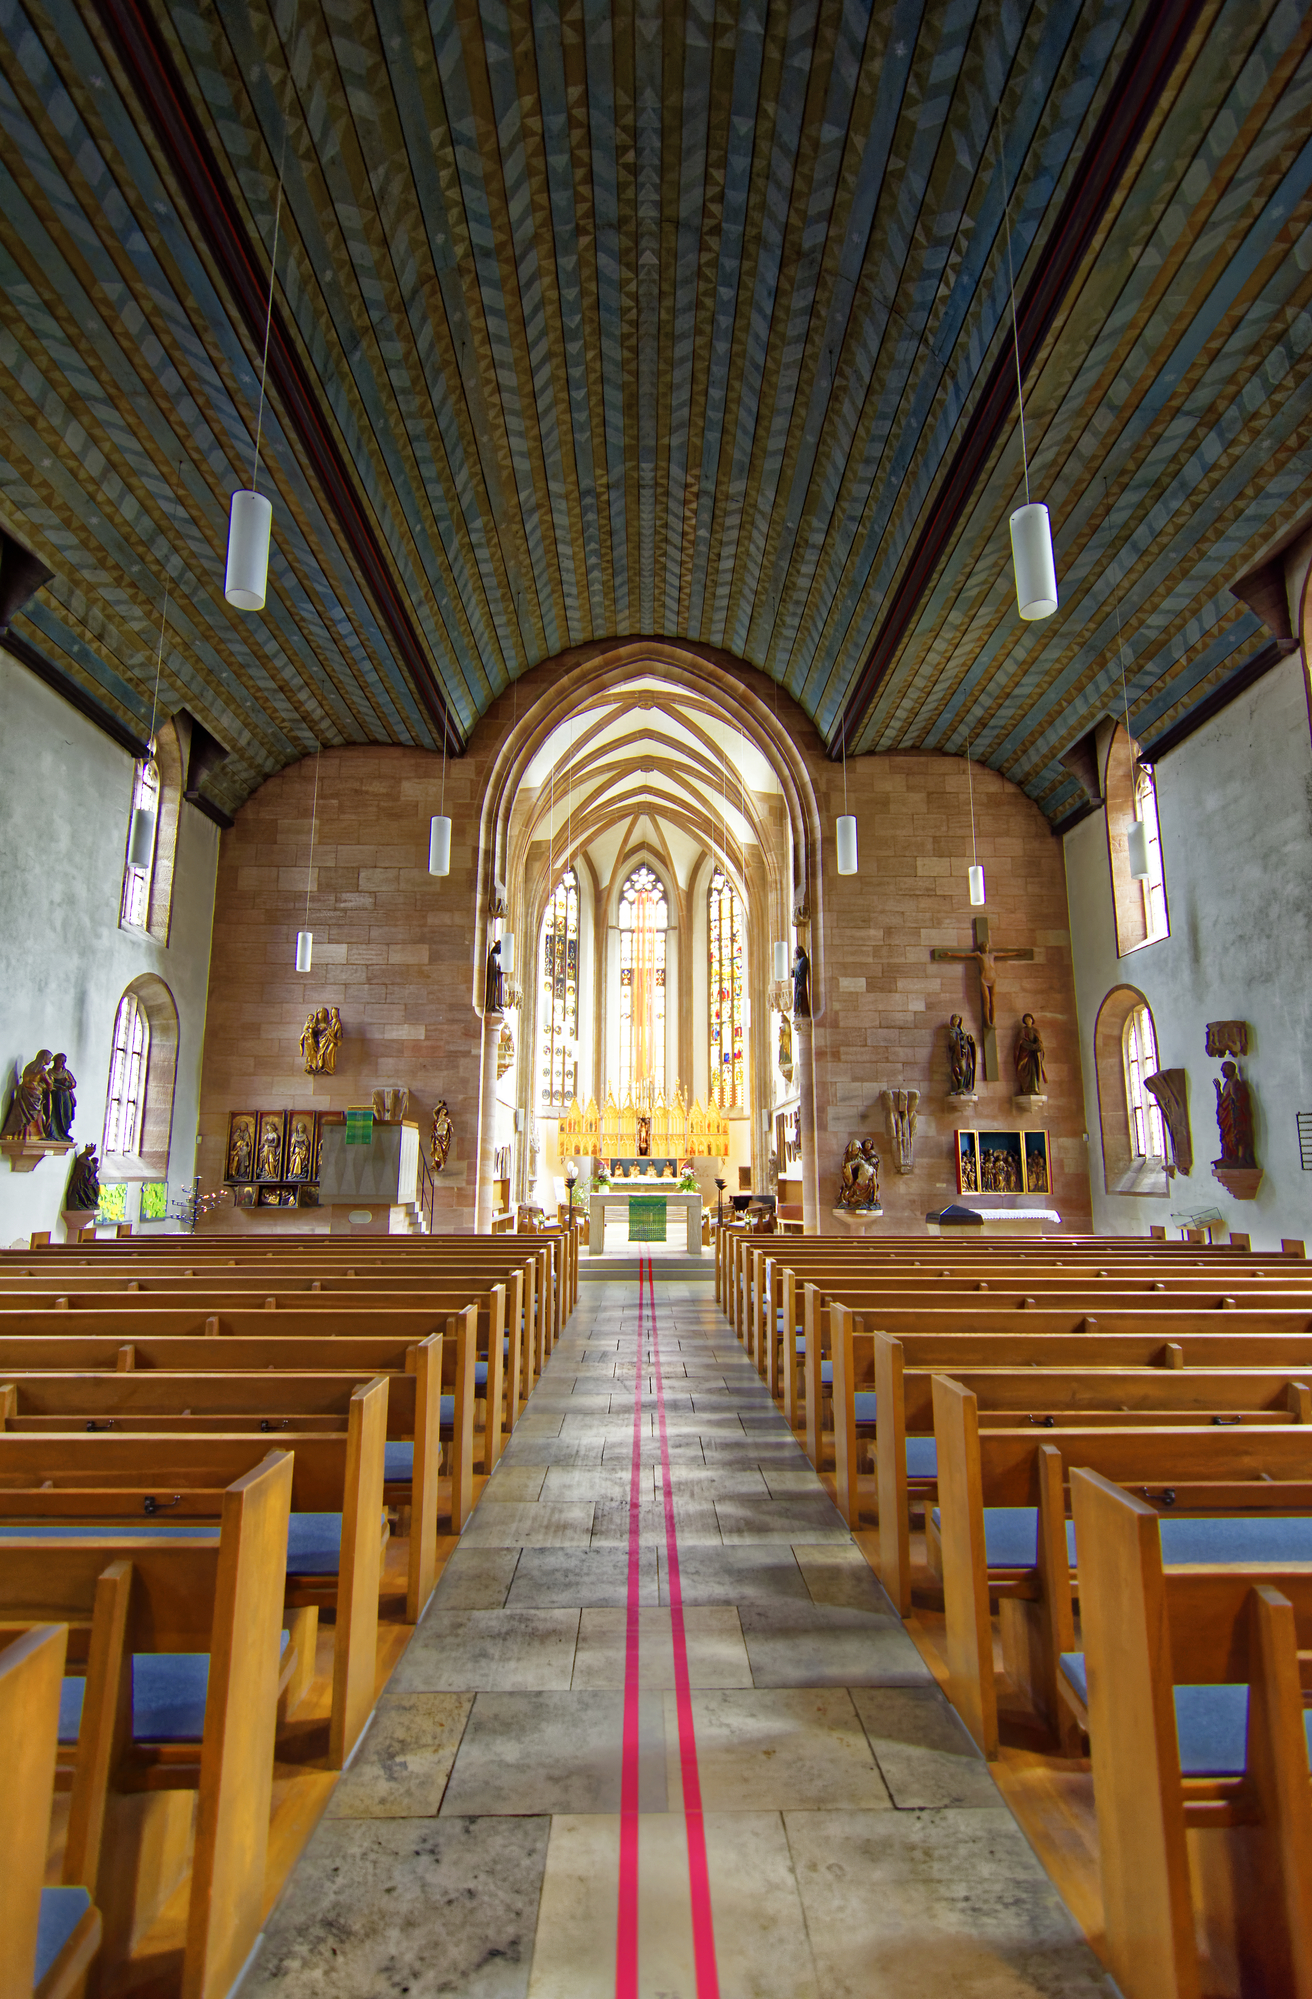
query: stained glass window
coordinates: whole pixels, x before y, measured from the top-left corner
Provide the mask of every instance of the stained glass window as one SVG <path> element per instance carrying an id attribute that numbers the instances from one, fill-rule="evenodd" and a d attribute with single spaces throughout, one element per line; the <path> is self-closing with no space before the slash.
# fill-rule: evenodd
<path id="1" fill-rule="evenodd" d="M 540 1102 L 565 1108 L 578 1093 L 579 909 L 579 883 L 572 868 L 563 874 L 547 906 L 542 929 L 540 988 Z"/>
<path id="2" fill-rule="evenodd" d="M 102 1153 L 135 1154 L 139 1152 L 148 1045 L 148 1028 L 145 1014 L 134 994 L 126 993 L 120 1002 L 115 1022 Z"/>
<path id="3" fill-rule="evenodd" d="M 1144 823 L 1147 835 L 1148 863 L 1148 878 L 1140 883 L 1143 894 L 1148 941 L 1166 937 L 1169 933 L 1154 776 L 1150 766 L 1141 762 L 1136 766 L 1135 785 L 1135 816 Z"/>
<path id="4" fill-rule="evenodd" d="M 742 907 L 735 888 L 721 869 L 715 869 L 708 893 L 708 930 L 709 944 L 708 989 L 710 1021 L 709 1084 L 711 1101 L 721 1110 L 740 1110 L 746 1107 L 744 1016 L 744 951 Z"/>
<path id="5" fill-rule="evenodd" d="M 1124 1053 L 1132 1153 L 1138 1157 L 1163 1159 L 1167 1157 L 1164 1123 L 1160 1107 L 1155 1097 L 1144 1088 L 1144 1077 L 1156 1074 L 1158 1061 L 1152 1018 L 1147 1006 L 1139 1006 L 1130 1015 L 1124 1031 Z"/>
<path id="6" fill-rule="evenodd" d="M 620 1093 L 636 1099 L 646 1088 L 664 1086 L 666 1057 L 666 932 L 668 925 L 668 902 L 664 886 L 648 866 L 637 867 L 622 887 L 619 906 L 620 960 Z"/>

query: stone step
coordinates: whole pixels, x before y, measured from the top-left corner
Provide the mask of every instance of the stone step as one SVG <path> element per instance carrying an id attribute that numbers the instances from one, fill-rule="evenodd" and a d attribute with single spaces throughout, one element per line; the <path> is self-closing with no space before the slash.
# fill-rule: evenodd
<path id="1" fill-rule="evenodd" d="M 618 1252 L 592 1258 L 585 1252 L 580 1258 L 580 1282 L 638 1282 L 641 1258 L 637 1253 Z M 656 1282 L 687 1281 L 714 1282 L 715 1268 L 713 1255 L 706 1254 L 701 1258 L 658 1252 L 650 1258 Z"/>

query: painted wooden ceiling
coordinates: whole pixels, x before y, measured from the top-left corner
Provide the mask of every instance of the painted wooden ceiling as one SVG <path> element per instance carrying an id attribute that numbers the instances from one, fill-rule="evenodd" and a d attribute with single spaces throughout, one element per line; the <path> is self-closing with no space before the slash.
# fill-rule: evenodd
<path id="1" fill-rule="evenodd" d="M 729 650 L 782 681 L 837 749 L 971 748 L 1060 818 L 1082 795 L 1059 757 L 1121 698 L 1120 630 L 1135 732 L 1151 740 L 1242 669 L 1269 634 L 1229 588 L 1306 510 L 1312 322 L 1312 0 L 1051 0 L 1030 5 L 674 0 L 275 0 L 0 0 L 0 525 L 53 572 L 11 629 L 138 736 L 149 729 L 165 583 L 170 594 L 158 710 L 187 707 L 231 752 L 206 787 L 228 809 L 319 740 L 459 744 L 509 677 L 580 642 L 634 634 L 675 636 Z M 1052 507 L 1063 605 L 1052 621 L 1025 626 L 1016 615 L 1005 523 L 1025 491 L 1013 370 L 1023 370 L 1030 490 Z M 250 478 L 256 426 L 276 523 L 269 603 L 258 617 L 231 610 L 222 595 L 227 496 Z M 277 232 L 267 400 L 258 385 Z"/>

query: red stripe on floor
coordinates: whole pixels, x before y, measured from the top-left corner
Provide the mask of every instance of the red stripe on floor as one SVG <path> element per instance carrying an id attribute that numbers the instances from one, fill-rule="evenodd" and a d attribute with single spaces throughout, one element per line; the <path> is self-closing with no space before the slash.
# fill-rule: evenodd
<path id="1" fill-rule="evenodd" d="M 640 1735 L 639 1619 L 641 1586 L 640 1551 L 641 1459 L 644 1362 L 643 1351 L 643 1302 L 640 1282 L 629 1515 L 626 1633 L 622 1752 L 619 1884 L 617 1920 L 616 1999 L 638 1999 L 638 1900 Z"/>
<path id="2" fill-rule="evenodd" d="M 698 1999 L 718 1999 L 719 1991 L 707 1857 L 689 1673 L 664 1400 L 663 1382 L 654 1295 L 654 1270 L 651 1258 L 640 1264 L 640 1299 L 644 1272 L 648 1289 L 648 1317 L 658 1421 L 679 1745 L 688 1856 L 694 1963 Z"/>

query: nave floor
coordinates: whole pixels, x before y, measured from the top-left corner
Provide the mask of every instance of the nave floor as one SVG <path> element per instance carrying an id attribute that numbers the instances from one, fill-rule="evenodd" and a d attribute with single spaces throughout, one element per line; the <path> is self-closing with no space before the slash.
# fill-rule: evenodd
<path id="1" fill-rule="evenodd" d="M 706 1283 L 589 1284 L 348 1770 L 269 1922 L 241 1999 L 365 1999 L 448 1994 L 464 1999 L 968 1999 L 1106 1999 L 1112 1989 L 720 1313 Z"/>

